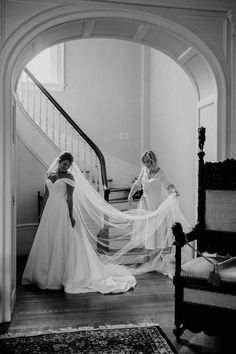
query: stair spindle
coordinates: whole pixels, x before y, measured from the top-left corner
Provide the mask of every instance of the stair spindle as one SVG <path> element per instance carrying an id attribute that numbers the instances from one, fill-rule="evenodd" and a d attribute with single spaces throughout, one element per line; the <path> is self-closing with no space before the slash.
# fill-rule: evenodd
<path id="1" fill-rule="evenodd" d="M 55 141 L 55 109 L 53 105 L 52 110 L 52 139 L 54 143 Z"/>
<path id="2" fill-rule="evenodd" d="M 42 127 L 42 93 L 40 90 L 39 97 L 39 125 L 41 129 Z"/>
<path id="3" fill-rule="evenodd" d="M 58 145 L 61 150 L 61 115 L 58 111 Z"/>
<path id="4" fill-rule="evenodd" d="M 67 140 L 68 136 L 67 127 L 67 123 L 65 119 L 63 119 L 64 125 L 64 129 L 63 133 L 64 139 L 64 148 L 62 149 L 67 150 Z"/>
<path id="5" fill-rule="evenodd" d="M 49 134 L 48 127 L 48 99 L 46 99 L 45 102 L 45 131 L 47 135 L 49 135 L 48 132 Z"/>
<path id="6" fill-rule="evenodd" d="M 35 122 L 36 120 L 36 113 L 35 115 L 36 109 L 36 87 L 37 86 L 33 85 L 33 98 L 32 107 L 33 105 L 32 110 L 32 117 Z"/>

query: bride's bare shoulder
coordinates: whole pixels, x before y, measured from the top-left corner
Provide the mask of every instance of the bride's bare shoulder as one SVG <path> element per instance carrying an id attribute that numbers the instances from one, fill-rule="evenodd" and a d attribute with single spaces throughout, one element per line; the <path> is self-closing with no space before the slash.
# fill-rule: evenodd
<path id="1" fill-rule="evenodd" d="M 67 175 L 67 179 L 68 178 L 72 180 L 74 180 L 74 177 L 72 173 L 68 173 Z"/>

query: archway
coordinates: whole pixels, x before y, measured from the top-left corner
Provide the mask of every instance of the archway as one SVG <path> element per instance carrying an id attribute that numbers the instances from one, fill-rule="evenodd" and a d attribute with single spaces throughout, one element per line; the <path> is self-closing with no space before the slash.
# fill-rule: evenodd
<path id="1" fill-rule="evenodd" d="M 15 297 L 15 277 L 14 273 L 15 245 L 15 213 L 14 200 L 15 192 L 14 149 L 15 130 L 14 115 L 14 106 L 12 98 L 12 89 L 16 84 L 19 75 L 26 63 L 33 57 L 48 46 L 74 38 L 92 38 L 96 37 L 117 38 L 138 42 L 157 49 L 167 54 L 179 64 L 187 72 L 195 87 L 198 99 L 198 115 L 199 125 L 203 124 L 209 116 L 215 124 L 215 131 L 212 152 L 216 158 L 224 158 L 226 154 L 226 88 L 224 67 L 208 46 L 190 31 L 177 23 L 162 17 L 138 11 L 123 10 L 103 5 L 95 11 L 87 8 L 77 10 L 66 7 L 50 10 L 40 14 L 20 27 L 9 39 L 1 54 L 1 60 L 2 64 L 0 73 L 1 91 L 0 101 L 1 111 L 1 133 L 0 160 L 2 177 L 0 189 L 4 192 L 0 201 L 1 216 L 0 224 L 1 226 L 0 239 L 2 254 L 2 266 L 0 276 L 2 295 L 2 302 L 0 322 L 6 322 L 11 320 L 11 315 Z"/>

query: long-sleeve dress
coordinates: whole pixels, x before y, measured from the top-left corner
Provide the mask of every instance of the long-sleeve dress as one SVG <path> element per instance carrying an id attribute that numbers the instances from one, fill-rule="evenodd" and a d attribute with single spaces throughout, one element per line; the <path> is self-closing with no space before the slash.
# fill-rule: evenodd
<path id="1" fill-rule="evenodd" d="M 136 280 L 124 266 L 111 264 L 103 264 L 94 250 L 88 238 L 88 233 L 83 220 L 76 214 L 74 216 L 76 220 L 76 225 L 72 229 L 66 197 L 67 195 L 67 185 L 74 186 L 74 181 L 68 178 L 62 178 L 53 183 L 47 178 L 46 184 L 49 191 L 49 195 L 28 259 L 23 275 L 22 284 L 35 284 L 42 289 L 59 289 L 64 288 L 64 291 L 70 293 L 81 293 L 95 291 L 103 293 L 114 293 L 125 292 L 136 286 Z"/>
<path id="2" fill-rule="evenodd" d="M 137 213 L 142 210 L 146 210 L 151 211 L 157 210 L 161 203 L 169 196 L 168 189 L 171 183 L 165 171 L 161 167 L 156 174 L 151 177 L 148 176 L 148 171 L 146 167 L 143 167 L 141 171 L 135 184 L 137 188 L 143 188 L 143 193 L 138 205 L 137 209 Z M 157 230 L 157 231 L 147 237 L 144 236 L 148 234 L 148 221 L 137 221 L 134 225 L 135 230 L 141 235 L 144 240 L 143 246 L 147 249 L 154 250 L 170 247 L 173 243 L 172 234 L 167 227 L 165 220 L 163 222 Z"/>

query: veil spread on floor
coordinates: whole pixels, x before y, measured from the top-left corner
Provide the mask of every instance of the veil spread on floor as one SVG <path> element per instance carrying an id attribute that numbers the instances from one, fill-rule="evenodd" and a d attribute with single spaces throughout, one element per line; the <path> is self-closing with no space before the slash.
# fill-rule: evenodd
<path id="1" fill-rule="evenodd" d="M 178 197 L 173 193 L 161 204 L 157 210 L 151 212 L 146 210 L 138 209 L 133 209 L 125 211 L 118 210 L 110 204 L 98 193 L 84 176 L 75 162 L 72 163 L 72 171 L 75 181 L 75 188 L 73 197 L 74 203 L 74 218 L 76 219 L 75 230 L 78 223 L 84 224 L 82 228 L 98 256 L 104 264 L 121 264 L 129 268 L 131 273 L 135 275 L 149 271 L 155 270 L 172 276 L 173 270 L 173 257 L 174 253 L 173 246 L 172 226 L 177 221 L 181 222 L 186 232 L 190 231 L 190 227 L 179 209 Z M 147 253 L 144 247 L 145 241 L 149 238 L 161 227 L 163 228 L 163 222 L 165 225 L 165 236 L 159 249 Z M 53 161 L 49 168 L 46 177 L 58 167 L 58 158 Z M 81 228 L 75 234 L 80 237 Z"/>

